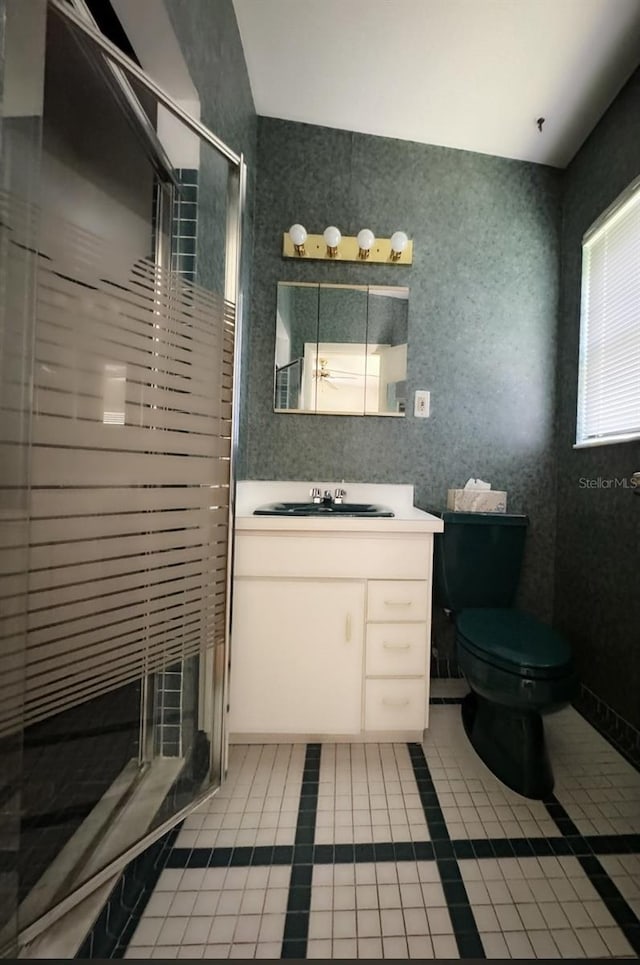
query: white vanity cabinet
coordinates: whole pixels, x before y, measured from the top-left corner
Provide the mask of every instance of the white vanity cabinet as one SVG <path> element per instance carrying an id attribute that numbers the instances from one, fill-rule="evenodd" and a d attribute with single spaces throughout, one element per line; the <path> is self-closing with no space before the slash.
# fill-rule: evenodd
<path id="1" fill-rule="evenodd" d="M 434 524 L 397 519 L 297 520 L 247 516 L 237 521 L 230 671 L 229 732 L 231 742 L 283 740 L 420 740 L 428 721 L 432 557 L 433 533 L 441 528 L 441 521 L 420 513 Z"/>
<path id="2" fill-rule="evenodd" d="M 231 670 L 231 714 L 232 730 L 258 734 L 356 733 L 360 730 L 362 709 L 361 691 L 364 627 L 365 584 L 360 581 L 334 581 L 249 578 L 237 581 L 234 594 L 233 640 Z"/>

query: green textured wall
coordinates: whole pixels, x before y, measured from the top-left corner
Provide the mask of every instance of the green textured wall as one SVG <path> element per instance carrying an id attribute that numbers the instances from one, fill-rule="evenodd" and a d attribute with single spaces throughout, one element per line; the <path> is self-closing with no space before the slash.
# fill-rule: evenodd
<path id="1" fill-rule="evenodd" d="M 640 69 L 620 93 L 565 172 L 562 241 L 562 304 L 558 358 L 558 500 L 555 622 L 572 643 L 583 682 L 628 721 L 640 728 L 640 497 L 629 488 L 610 486 L 608 480 L 628 480 L 632 472 L 640 469 L 640 441 L 575 450 L 580 301 L 581 239 L 586 229 L 634 178 L 640 175 Z M 580 480 L 596 480 L 595 488 L 586 487 Z"/>
<path id="2" fill-rule="evenodd" d="M 551 614 L 555 528 L 555 470 L 554 445 L 555 363 L 558 298 L 558 241 L 561 173 L 543 166 L 454 150 L 260 117 L 258 133 L 253 289 L 249 311 L 248 420 L 242 442 L 248 478 L 317 479 L 414 484 L 420 507 L 442 507 L 448 487 L 461 486 L 469 476 L 479 476 L 509 493 L 509 509 L 529 513 L 531 522 L 520 603 L 544 617 Z M 409 285 L 409 389 L 426 388 L 433 394 L 430 420 L 276 414 L 272 412 L 276 293 L 278 279 Z M 409 267 L 295 261 L 281 258 L 282 233 L 296 220 L 315 233 L 334 223 L 348 236 L 366 225 L 381 237 L 403 228 L 414 241 L 414 265 Z"/>

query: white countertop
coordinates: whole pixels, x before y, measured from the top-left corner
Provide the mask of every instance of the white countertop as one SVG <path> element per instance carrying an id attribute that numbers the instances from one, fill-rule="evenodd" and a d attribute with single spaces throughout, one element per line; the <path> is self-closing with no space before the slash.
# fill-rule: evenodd
<path id="1" fill-rule="evenodd" d="M 367 484 L 334 481 L 264 481 L 244 480 L 237 483 L 235 522 L 236 530 L 272 531 L 352 532 L 391 533 L 402 532 L 429 533 L 442 532 L 444 527 L 442 519 L 414 507 L 414 489 L 413 485 Z M 262 505 L 274 502 L 310 500 L 309 492 L 312 487 L 333 492 L 338 486 L 346 491 L 345 504 L 352 502 L 363 502 L 379 504 L 393 511 L 394 517 L 368 517 L 364 518 L 336 516 L 308 517 L 254 516 L 253 511 Z"/>

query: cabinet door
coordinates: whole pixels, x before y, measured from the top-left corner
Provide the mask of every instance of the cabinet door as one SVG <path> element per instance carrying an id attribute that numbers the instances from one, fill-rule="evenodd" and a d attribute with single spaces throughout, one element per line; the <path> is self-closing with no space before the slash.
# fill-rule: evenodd
<path id="1" fill-rule="evenodd" d="M 230 689 L 230 734 L 256 733 L 275 734 L 358 734 L 361 729 L 364 616 L 364 582 L 237 580 L 234 593 Z"/>

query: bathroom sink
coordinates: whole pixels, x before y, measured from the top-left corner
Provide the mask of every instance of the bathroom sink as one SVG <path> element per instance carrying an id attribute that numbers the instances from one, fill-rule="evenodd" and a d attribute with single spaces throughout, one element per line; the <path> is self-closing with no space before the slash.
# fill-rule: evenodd
<path id="1" fill-rule="evenodd" d="M 281 516 L 306 516 L 315 517 L 332 516 L 355 517 L 393 517 L 394 513 L 387 507 L 376 504 L 364 503 L 334 503 L 328 504 L 309 502 L 275 502 L 258 507 L 254 511 L 254 515 Z"/>

